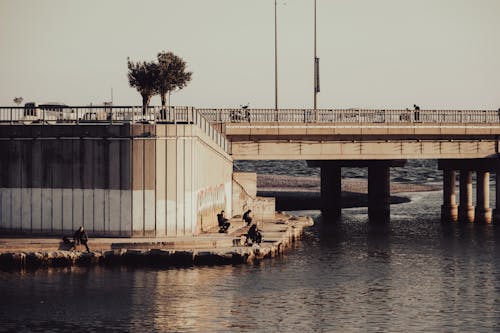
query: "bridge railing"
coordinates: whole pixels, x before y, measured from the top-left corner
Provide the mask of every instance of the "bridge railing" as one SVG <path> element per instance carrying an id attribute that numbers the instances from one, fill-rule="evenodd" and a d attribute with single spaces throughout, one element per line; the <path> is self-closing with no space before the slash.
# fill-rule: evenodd
<path id="1" fill-rule="evenodd" d="M 74 124 L 78 125 L 93 124 L 149 123 L 154 124 L 192 124 L 197 126 L 226 152 L 230 154 L 230 144 L 226 137 L 212 125 L 210 121 L 202 114 L 192 107 L 187 107 L 179 106 L 163 108 L 159 106 L 151 106 L 143 110 L 142 106 L 74 106 L 55 105 L 48 107 L 0 107 L 0 123 L 9 124 L 17 124 L 49 126 L 53 124 Z"/>
<path id="2" fill-rule="evenodd" d="M 384 110 L 362 109 L 281 109 L 277 110 L 271 109 L 196 109 L 200 112 L 212 123 L 239 123 L 252 122 L 257 123 L 266 122 L 315 123 L 397 123 L 405 124 L 412 123 L 458 123 L 462 124 L 473 123 L 477 124 L 486 123 L 500 123 L 500 112 L 496 110 L 412 110 L 402 109 Z"/>

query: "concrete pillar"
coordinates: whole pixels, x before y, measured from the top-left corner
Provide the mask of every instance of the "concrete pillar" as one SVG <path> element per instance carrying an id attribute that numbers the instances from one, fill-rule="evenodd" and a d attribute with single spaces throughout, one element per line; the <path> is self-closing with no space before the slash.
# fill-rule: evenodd
<path id="1" fill-rule="evenodd" d="M 341 214 L 341 167 L 337 166 L 321 166 L 321 204 L 323 215 L 329 217 L 334 218 L 338 218 Z"/>
<path id="2" fill-rule="evenodd" d="M 500 222 L 500 167 L 497 167 L 495 173 L 496 171 L 496 176 L 495 195 L 496 200 L 495 207 L 495 208 L 493 212 L 493 218 L 495 222 Z"/>
<path id="3" fill-rule="evenodd" d="M 482 223 L 490 223 L 492 219 L 492 214 L 491 209 L 489 206 L 489 171 L 477 171 L 476 183 L 476 192 L 477 190 L 476 199 L 475 218 L 475 222 Z"/>
<path id="4" fill-rule="evenodd" d="M 458 207 L 456 203 L 456 174 L 455 170 L 445 169 L 443 172 L 443 203 L 441 207 L 441 217 L 442 221 L 451 221 L 456 222 L 458 219 Z"/>
<path id="5" fill-rule="evenodd" d="M 462 169 L 460 172 L 460 200 L 458 214 L 459 220 L 462 221 L 470 222 L 474 221 L 474 207 L 472 204 L 472 171 Z"/>
<path id="6" fill-rule="evenodd" d="M 390 217 L 390 168 L 387 166 L 368 166 L 368 211 L 369 219 L 373 221 L 387 221 Z"/>

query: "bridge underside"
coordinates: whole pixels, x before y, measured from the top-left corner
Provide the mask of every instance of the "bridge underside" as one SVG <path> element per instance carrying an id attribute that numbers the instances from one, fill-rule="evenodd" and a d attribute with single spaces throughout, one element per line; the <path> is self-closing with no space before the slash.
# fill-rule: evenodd
<path id="1" fill-rule="evenodd" d="M 378 159 L 382 160 L 393 159 L 462 159 L 491 157 L 498 152 L 498 143 L 500 131 L 500 126 L 488 124 L 415 124 L 411 125 L 391 124 L 310 124 L 306 123 L 296 124 L 261 124 L 225 124 L 221 129 L 232 142 L 232 155 L 235 160 L 282 160 L 286 159 L 303 160 L 371 160 Z"/>
<path id="2" fill-rule="evenodd" d="M 365 140 L 359 141 L 304 141 L 282 140 L 258 141 L 232 141 L 232 156 L 234 160 L 365 160 L 412 159 L 462 159 L 494 157 L 498 152 L 498 140 L 492 139 L 458 140 L 454 139 L 440 140 Z"/>

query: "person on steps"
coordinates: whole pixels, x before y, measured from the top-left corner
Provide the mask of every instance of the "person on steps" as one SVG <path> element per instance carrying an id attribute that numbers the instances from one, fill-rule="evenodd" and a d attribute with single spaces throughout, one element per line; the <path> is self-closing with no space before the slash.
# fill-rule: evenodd
<path id="1" fill-rule="evenodd" d="M 217 217 L 219 228 L 219 233 L 226 233 L 230 225 L 227 218 L 225 218 L 224 214 L 224 210 L 222 210 L 218 215 L 217 213 Z"/>
<path id="2" fill-rule="evenodd" d="M 247 235 L 247 237 L 245 243 L 247 245 L 252 245 L 247 241 L 251 240 L 253 245 L 254 242 L 255 243 L 260 244 L 262 240 L 262 236 L 260 232 L 257 228 L 257 226 L 258 225 L 254 224 L 249 228 Z"/>
<path id="3" fill-rule="evenodd" d="M 252 217 L 250 217 L 250 213 L 252 212 L 250 209 L 246 211 L 243 215 L 242 219 L 245 221 L 247 226 L 250 226 L 252 222 Z"/>

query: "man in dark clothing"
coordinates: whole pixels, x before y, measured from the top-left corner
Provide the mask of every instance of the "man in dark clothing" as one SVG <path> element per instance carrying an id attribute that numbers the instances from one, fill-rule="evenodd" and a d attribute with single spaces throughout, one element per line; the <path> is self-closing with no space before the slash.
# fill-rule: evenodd
<path id="1" fill-rule="evenodd" d="M 418 122 L 419 120 L 420 122 L 420 107 L 418 105 L 414 104 L 414 120 Z"/>
<path id="2" fill-rule="evenodd" d="M 222 233 L 227 232 L 228 228 L 229 228 L 230 224 L 226 218 L 224 216 L 224 210 L 222 210 L 218 215 L 217 213 L 217 217 L 219 228 L 219 233 Z"/>
<path id="3" fill-rule="evenodd" d="M 84 245 L 86 248 L 87 252 L 90 252 L 88 245 L 87 246 L 88 239 L 87 235 L 82 226 L 81 225 L 77 231 L 76 230 L 73 236 L 75 249 L 76 249 L 76 246 L 80 244 Z"/>
<path id="4" fill-rule="evenodd" d="M 253 244 L 254 243 L 260 244 L 262 240 L 262 236 L 260 232 L 257 228 L 257 224 L 253 224 L 249 229 L 247 234 L 247 238 L 245 242 L 246 245 L 250 245 L 249 244 L 248 240 L 251 240 Z"/>
<path id="5" fill-rule="evenodd" d="M 252 221 L 252 217 L 250 217 L 251 210 L 247 210 L 243 215 L 243 217 L 242 217 L 244 221 L 245 221 L 247 226 L 250 226 Z"/>

